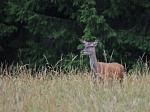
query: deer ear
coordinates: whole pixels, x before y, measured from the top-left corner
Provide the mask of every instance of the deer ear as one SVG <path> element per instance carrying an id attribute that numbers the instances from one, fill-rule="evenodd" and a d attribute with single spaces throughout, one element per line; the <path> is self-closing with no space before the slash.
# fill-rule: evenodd
<path id="1" fill-rule="evenodd" d="M 86 44 L 86 41 L 81 39 L 80 38 L 80 42 L 84 44 Z"/>
<path id="2" fill-rule="evenodd" d="M 97 46 L 98 42 L 98 40 L 97 40 L 92 44 L 95 46 Z"/>

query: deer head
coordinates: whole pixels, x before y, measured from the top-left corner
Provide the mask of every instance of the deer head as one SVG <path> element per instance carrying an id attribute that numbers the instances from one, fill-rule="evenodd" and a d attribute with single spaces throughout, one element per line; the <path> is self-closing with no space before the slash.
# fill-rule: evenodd
<path id="1" fill-rule="evenodd" d="M 95 54 L 95 48 L 97 45 L 98 41 L 92 42 L 88 42 L 84 40 L 80 40 L 81 42 L 82 43 L 83 43 L 85 48 L 81 51 L 81 54 L 84 55 L 90 55 Z"/>

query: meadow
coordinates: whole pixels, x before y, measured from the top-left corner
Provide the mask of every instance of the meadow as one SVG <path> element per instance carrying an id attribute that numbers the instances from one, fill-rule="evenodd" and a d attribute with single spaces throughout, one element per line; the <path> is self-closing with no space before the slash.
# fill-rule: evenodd
<path id="1" fill-rule="evenodd" d="M 106 83 L 100 83 L 94 84 L 90 76 L 93 73 L 89 73 L 87 70 L 83 71 L 79 71 L 73 70 L 69 72 L 65 73 L 64 72 L 51 70 L 49 72 L 45 70 L 38 72 L 34 72 L 35 76 L 30 76 L 32 75 L 32 71 L 23 67 L 9 68 L 2 69 L 1 66 L 0 73 L 0 112 L 150 112 L 150 75 L 148 71 L 140 72 L 142 71 L 135 70 L 125 74 L 124 80 L 122 84 L 116 82 L 110 83 L 112 84 Z"/>

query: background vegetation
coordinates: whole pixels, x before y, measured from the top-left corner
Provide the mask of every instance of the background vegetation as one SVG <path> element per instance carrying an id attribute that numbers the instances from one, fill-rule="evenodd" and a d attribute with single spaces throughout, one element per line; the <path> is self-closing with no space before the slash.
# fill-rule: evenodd
<path id="1" fill-rule="evenodd" d="M 150 1 L 148 0 L 0 0 L 0 80 L 0 111 L 5 112 L 9 112 L 13 111 L 18 112 L 75 112 L 97 112 L 102 111 L 107 112 L 111 111 L 120 112 L 124 111 L 139 112 L 150 112 L 150 74 L 148 66 L 150 62 Z M 115 81 L 111 83 L 107 82 L 94 84 L 91 78 L 92 73 L 89 72 L 86 68 L 88 64 L 88 58 L 83 58 L 80 54 L 80 50 L 83 46 L 78 42 L 81 38 L 92 41 L 99 40 L 99 43 L 96 50 L 98 59 L 102 61 L 116 61 L 122 63 L 128 67 L 134 67 L 125 74 L 123 84 L 119 84 Z M 48 67 L 52 67 L 49 71 Z"/>
<path id="2" fill-rule="evenodd" d="M 79 38 L 83 38 L 86 40 L 99 40 L 99 44 L 97 48 L 97 56 L 99 60 L 106 61 L 116 61 L 121 62 L 128 65 L 128 67 L 134 64 L 141 57 L 142 61 L 148 61 L 150 57 L 150 0 L 74 0 L 9 0 L 1 0 L 0 3 L 0 62 L 8 64 L 19 62 L 21 64 L 33 64 L 35 63 L 39 66 L 45 65 L 48 61 L 50 65 L 61 64 L 62 67 L 66 68 L 70 68 L 70 66 L 78 66 L 82 67 L 81 57 L 79 56 L 80 52 L 78 48 L 82 47 L 80 45 Z"/>

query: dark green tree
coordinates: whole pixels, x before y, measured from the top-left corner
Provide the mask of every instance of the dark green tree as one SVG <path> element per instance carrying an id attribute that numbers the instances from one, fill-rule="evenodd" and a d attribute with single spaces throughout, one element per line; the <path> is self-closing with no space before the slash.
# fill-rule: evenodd
<path id="1" fill-rule="evenodd" d="M 98 58 L 103 61 L 121 61 L 130 65 L 134 64 L 141 55 L 145 54 L 145 57 L 143 59 L 150 59 L 150 0 L 144 0 L 142 1 L 136 0 L 75 0 L 77 1 L 70 0 L 5 0 L 1 0 L 0 7 L 0 55 L 0 61 L 4 63 L 21 62 L 25 64 L 28 63 L 32 64 L 36 63 L 40 66 L 48 62 L 52 65 L 56 64 L 63 56 L 64 63 L 64 67 L 68 66 L 73 65 L 79 66 L 79 56 L 75 57 L 81 52 L 76 48 L 80 45 L 79 38 L 82 38 L 86 40 L 99 40 L 99 44 L 97 50 Z M 71 60 L 76 57 L 73 61 Z"/>

